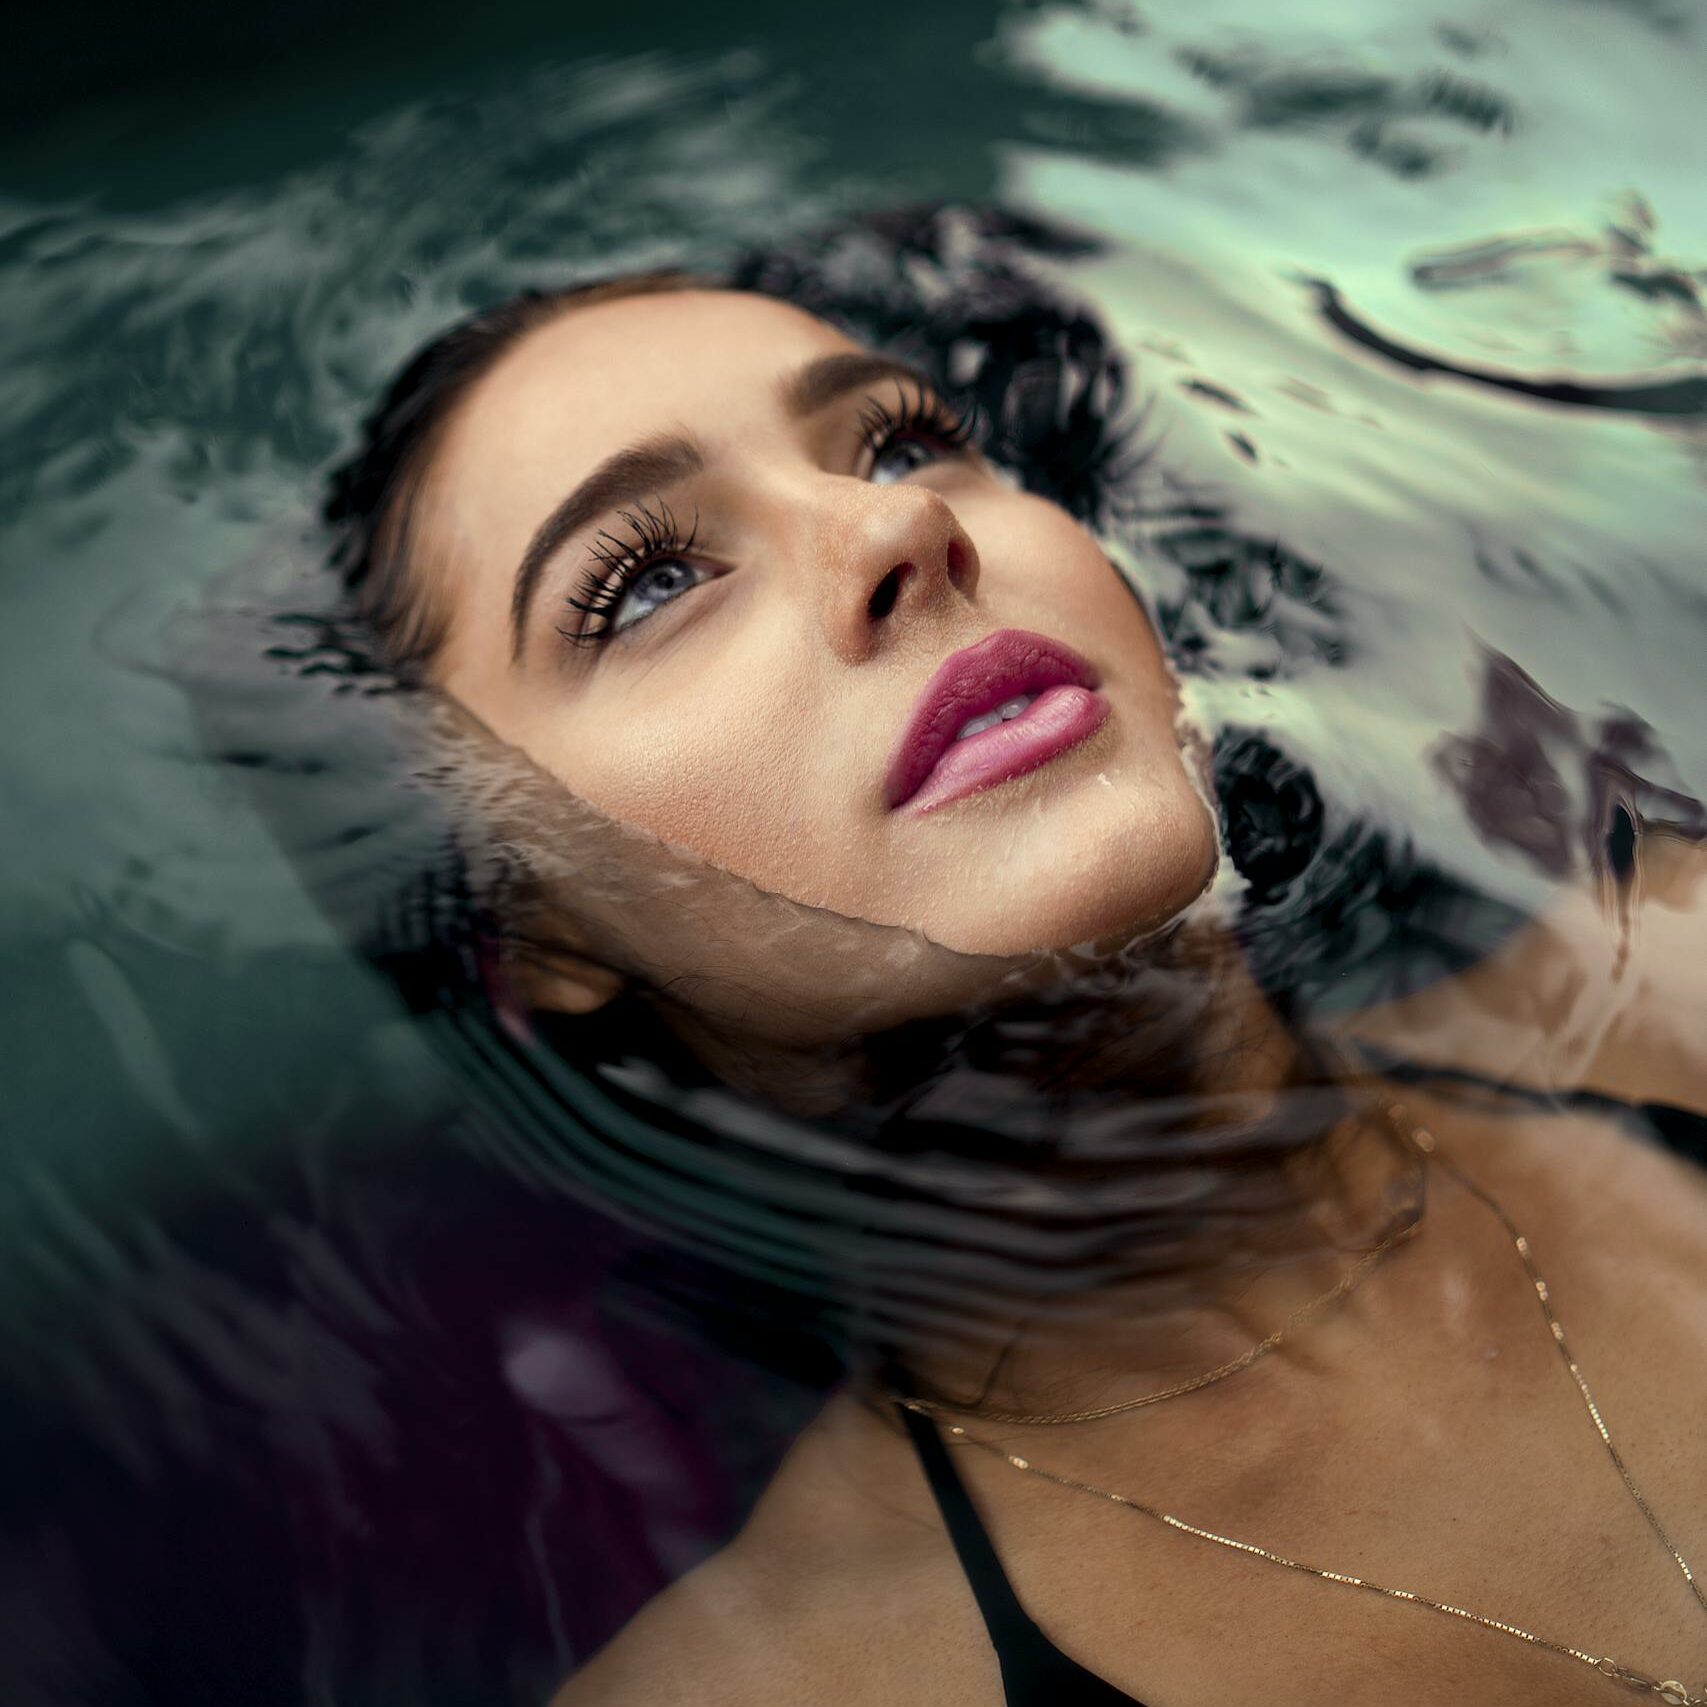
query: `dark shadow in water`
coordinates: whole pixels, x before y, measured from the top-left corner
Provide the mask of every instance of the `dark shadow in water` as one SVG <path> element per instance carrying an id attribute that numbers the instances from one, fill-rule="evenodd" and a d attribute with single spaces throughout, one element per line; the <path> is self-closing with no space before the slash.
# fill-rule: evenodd
<path id="1" fill-rule="evenodd" d="M 1318 310 L 1324 322 L 1356 344 L 1416 374 L 1444 374 L 1493 389 L 1564 406 L 1671 417 L 1691 417 L 1707 414 L 1707 378 L 1693 376 L 1672 380 L 1581 381 L 1567 378 L 1529 379 L 1494 369 L 1473 367 L 1419 351 L 1374 328 L 1346 305 L 1341 291 L 1329 281 L 1305 278 L 1302 282 L 1315 294 Z"/>

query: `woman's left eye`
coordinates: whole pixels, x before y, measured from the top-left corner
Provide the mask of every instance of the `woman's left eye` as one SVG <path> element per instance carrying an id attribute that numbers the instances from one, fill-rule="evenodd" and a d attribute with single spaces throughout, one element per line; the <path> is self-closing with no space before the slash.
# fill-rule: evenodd
<path id="1" fill-rule="evenodd" d="M 873 484 L 893 483 L 941 458 L 945 454 L 943 450 L 919 438 L 902 438 L 893 440 L 881 448 L 873 458 L 870 475 Z"/>
<path id="2" fill-rule="evenodd" d="M 668 602 L 711 578 L 712 572 L 680 558 L 662 558 L 643 568 L 628 584 L 610 612 L 605 628 L 605 632 L 618 632 L 649 615 Z"/>
<path id="3" fill-rule="evenodd" d="M 927 466 L 968 456 L 974 439 L 973 418 L 949 407 L 944 401 L 928 393 L 914 398 L 898 385 L 894 405 L 875 397 L 866 399 L 860 415 L 861 433 L 870 458 L 866 478 L 874 484 L 895 484 Z"/>

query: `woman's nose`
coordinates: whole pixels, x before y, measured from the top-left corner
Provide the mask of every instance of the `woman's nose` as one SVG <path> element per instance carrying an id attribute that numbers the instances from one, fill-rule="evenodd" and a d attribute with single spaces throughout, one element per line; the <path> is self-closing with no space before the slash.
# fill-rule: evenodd
<path id="1" fill-rule="evenodd" d="M 883 486 L 850 483 L 835 494 L 821 519 L 818 586 L 826 635 L 839 655 L 856 662 L 881 649 L 903 620 L 942 604 L 952 596 L 969 597 L 978 579 L 978 552 L 945 498 L 927 487 L 900 483 Z"/>

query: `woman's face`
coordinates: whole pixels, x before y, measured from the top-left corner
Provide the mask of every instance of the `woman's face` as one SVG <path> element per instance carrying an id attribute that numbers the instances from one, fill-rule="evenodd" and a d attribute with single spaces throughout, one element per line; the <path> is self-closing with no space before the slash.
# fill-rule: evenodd
<path id="1" fill-rule="evenodd" d="M 964 954 L 1012 956 L 1142 931 L 1167 921 L 1206 887 L 1216 860 L 1215 826 L 1180 753 L 1173 688 L 1147 617 L 1093 537 L 1054 504 L 1018 491 L 959 441 L 953 419 L 920 383 L 803 312 L 754 295 L 694 289 L 581 306 L 523 337 L 482 379 L 448 425 L 419 500 L 422 573 L 450 619 L 436 679 L 495 733 L 596 809 L 792 900 L 880 924 L 907 927 Z"/>

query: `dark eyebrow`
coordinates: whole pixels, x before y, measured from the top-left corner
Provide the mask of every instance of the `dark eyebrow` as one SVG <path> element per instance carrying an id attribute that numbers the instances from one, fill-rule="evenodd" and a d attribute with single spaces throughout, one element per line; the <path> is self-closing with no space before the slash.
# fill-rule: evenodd
<path id="1" fill-rule="evenodd" d="M 685 435 L 651 439 L 616 452 L 601 463 L 557 505 L 536 530 L 518 566 L 511 604 L 512 659 L 520 659 L 530 608 L 548 561 L 565 540 L 602 514 L 629 504 L 703 470 L 705 458 L 697 444 Z"/>
<path id="2" fill-rule="evenodd" d="M 928 392 L 935 389 L 925 375 L 906 362 L 870 352 L 855 350 L 821 357 L 806 364 L 783 382 L 780 393 L 785 411 L 795 419 L 810 415 L 850 391 L 885 380 L 905 380 Z"/>
<path id="3" fill-rule="evenodd" d="M 686 435 L 648 440 L 613 454 L 597 467 L 540 524 L 518 566 L 511 604 L 512 659 L 520 659 L 530 610 L 547 562 L 563 542 L 598 516 L 704 470 L 704 457 L 698 445 Z M 848 392 L 886 380 L 903 380 L 926 390 L 932 389 L 928 378 L 907 362 L 867 351 L 855 350 L 826 355 L 806 364 L 781 382 L 780 394 L 785 412 L 797 419 L 818 411 Z"/>

